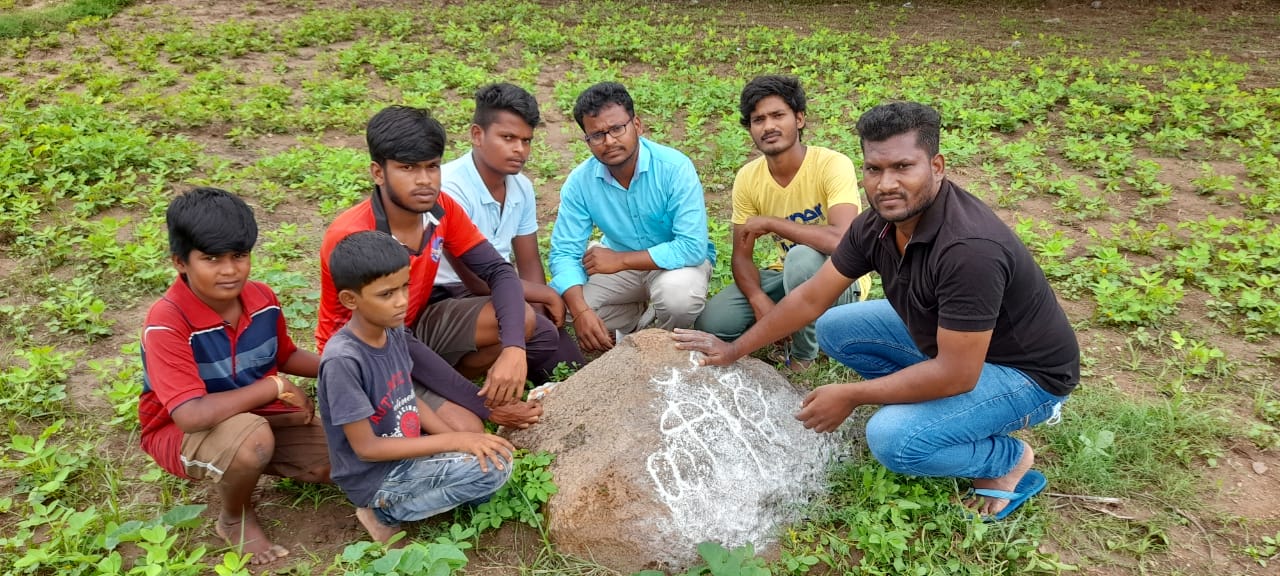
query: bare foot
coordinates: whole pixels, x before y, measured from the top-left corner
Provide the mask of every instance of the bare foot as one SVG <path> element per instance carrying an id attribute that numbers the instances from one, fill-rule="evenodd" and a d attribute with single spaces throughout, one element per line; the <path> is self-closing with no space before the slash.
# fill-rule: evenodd
<path id="1" fill-rule="evenodd" d="M 374 514 L 371 508 L 358 508 L 356 512 L 356 516 L 375 541 L 384 544 L 400 531 L 398 526 L 388 526 L 380 522 Z"/>
<path id="2" fill-rule="evenodd" d="M 992 489 L 1011 492 L 1015 490 L 1018 484 L 1034 463 L 1034 453 L 1031 447 L 1021 440 L 1017 440 L 1022 443 L 1024 449 L 1020 459 L 1011 471 L 1002 477 L 991 479 L 973 479 L 972 484 L 975 489 Z M 1006 507 L 1010 501 L 1006 499 L 975 496 L 966 500 L 964 504 L 984 517 L 994 516 Z"/>
<path id="3" fill-rule="evenodd" d="M 215 525 L 216 533 L 234 547 L 238 547 L 242 553 L 252 553 L 252 565 L 263 565 L 288 555 L 290 551 L 279 545 L 273 544 L 269 541 L 258 523 L 256 516 L 251 509 L 246 509 L 242 517 L 229 519 L 225 516 L 220 516 Z"/>

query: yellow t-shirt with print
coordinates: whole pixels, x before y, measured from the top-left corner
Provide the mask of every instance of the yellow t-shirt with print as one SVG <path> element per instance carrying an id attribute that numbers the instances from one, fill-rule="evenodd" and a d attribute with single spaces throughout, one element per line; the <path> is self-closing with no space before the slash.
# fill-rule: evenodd
<path id="1" fill-rule="evenodd" d="M 759 215 L 786 218 L 803 224 L 826 225 L 829 207 L 841 204 L 851 204 L 861 211 L 860 195 L 854 165 L 848 157 L 834 150 L 817 146 L 807 146 L 805 157 L 798 172 L 788 186 L 782 187 L 773 179 L 765 157 L 759 157 L 743 166 L 736 175 L 732 193 L 733 208 L 731 221 L 736 225 L 745 224 L 749 218 Z M 779 271 L 782 267 L 781 258 L 795 244 L 775 235 L 774 239 L 779 251 L 779 259 L 769 267 Z M 870 287 L 870 279 L 864 276 L 858 280 L 864 300 Z"/>

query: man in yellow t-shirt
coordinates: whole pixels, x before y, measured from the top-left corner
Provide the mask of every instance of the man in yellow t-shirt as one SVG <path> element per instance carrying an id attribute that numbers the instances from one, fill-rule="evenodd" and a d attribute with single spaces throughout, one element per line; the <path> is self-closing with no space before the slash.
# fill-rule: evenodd
<path id="1" fill-rule="evenodd" d="M 806 111 L 806 95 L 796 77 L 767 75 L 755 78 L 744 87 L 740 100 L 741 122 L 762 154 L 739 169 L 733 188 L 733 224 L 732 267 L 735 282 L 710 299 L 694 327 L 731 342 L 772 309 L 775 303 L 818 271 L 860 210 L 860 193 L 852 160 L 837 151 L 801 143 Z M 819 354 L 812 323 L 793 335 L 784 361 L 793 371 L 807 368 Z M 757 269 L 752 259 L 757 239 L 772 233 L 782 259 L 766 269 Z M 837 300 L 836 305 L 865 299 L 870 279 L 863 276 Z"/>

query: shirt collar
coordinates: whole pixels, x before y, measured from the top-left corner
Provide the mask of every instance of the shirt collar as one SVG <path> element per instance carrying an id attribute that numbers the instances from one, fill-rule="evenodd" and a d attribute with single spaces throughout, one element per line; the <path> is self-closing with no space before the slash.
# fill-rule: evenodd
<path id="1" fill-rule="evenodd" d="M 481 204 L 498 206 L 498 202 L 489 191 L 475 163 L 474 148 L 467 153 L 464 165 L 470 179 L 472 180 L 471 186 L 476 186 L 481 194 L 469 194 L 469 196 L 477 197 Z M 522 204 L 522 193 L 512 194 L 513 191 L 519 192 L 520 184 L 516 175 L 505 175 L 504 180 L 507 191 L 505 206 L 514 206 Z"/>
<path id="2" fill-rule="evenodd" d="M 424 233 L 420 249 L 412 255 L 418 255 L 427 247 L 429 239 L 445 214 L 445 211 L 439 200 L 443 192 L 438 192 L 437 201 L 429 212 L 422 214 Z M 383 204 L 380 187 L 375 184 L 370 200 L 377 230 L 394 236 L 390 229 L 385 208 Z"/>
<path id="3" fill-rule="evenodd" d="M 927 243 L 932 242 L 936 237 L 944 222 L 946 211 L 945 207 L 952 195 L 952 189 L 953 185 L 950 180 L 944 177 L 936 197 L 933 202 L 922 214 L 912 236 L 912 241 Z"/>
<path id="4" fill-rule="evenodd" d="M 650 152 L 648 149 L 648 140 L 640 136 L 637 146 L 637 159 L 635 172 L 632 177 L 633 184 L 641 173 L 647 172 L 651 164 Z M 594 164 L 594 176 L 608 183 L 616 183 L 616 179 L 611 174 L 606 166 L 593 156 L 591 160 Z"/>
<path id="5" fill-rule="evenodd" d="M 179 276 L 166 293 L 166 298 L 178 305 L 189 324 L 196 330 L 203 330 L 220 326 L 225 323 L 224 319 L 196 295 L 191 289 L 187 281 Z M 248 317 L 267 305 L 269 301 L 261 289 L 251 281 L 246 281 L 239 296 L 242 309 L 242 317 Z"/>
<path id="6" fill-rule="evenodd" d="M 476 164 L 475 152 L 472 148 L 464 156 L 459 158 L 462 163 L 461 175 L 463 181 L 460 187 L 465 190 L 472 188 L 482 193 L 475 193 L 468 195 L 482 204 L 497 204 L 496 200 L 488 190 Z M 510 176 L 504 176 L 509 191 L 512 180 Z"/>

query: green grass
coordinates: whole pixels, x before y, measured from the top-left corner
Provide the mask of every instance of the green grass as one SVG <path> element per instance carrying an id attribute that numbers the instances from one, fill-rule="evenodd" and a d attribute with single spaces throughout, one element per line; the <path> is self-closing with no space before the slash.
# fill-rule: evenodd
<path id="1" fill-rule="evenodd" d="M 36 8 L 17 8 L 13 6 L 6 7 L 6 13 L 0 15 L 0 39 L 8 39 L 34 36 L 58 31 L 68 24 L 79 20 L 108 18 L 133 3 L 133 0 L 72 0 L 61 2 L 53 2 L 51 6 Z"/>
<path id="2" fill-rule="evenodd" d="M 1216 465 L 1223 455 L 1222 442 L 1241 433 L 1228 411 L 1193 405 L 1190 401 L 1164 399 L 1136 400 L 1114 390 L 1085 386 L 1072 396 L 1063 412 L 1067 415 L 1059 425 L 1036 428 L 1036 436 L 1044 440 L 1042 460 L 1046 461 L 1047 471 L 1055 480 L 1055 491 L 1142 499 L 1149 498 L 1156 502 L 1194 501 L 1205 465 Z"/>

